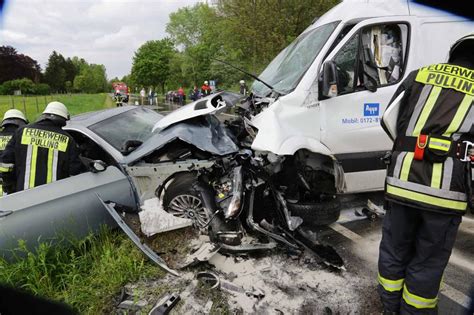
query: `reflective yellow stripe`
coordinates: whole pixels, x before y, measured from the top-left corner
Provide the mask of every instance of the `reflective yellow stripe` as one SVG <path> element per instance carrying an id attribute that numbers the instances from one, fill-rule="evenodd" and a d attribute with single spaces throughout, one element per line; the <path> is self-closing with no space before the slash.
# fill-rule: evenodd
<path id="1" fill-rule="evenodd" d="M 3 172 L 4 173 L 12 171 L 12 168 L 6 167 L 0 167 L 0 172 Z"/>
<path id="2" fill-rule="evenodd" d="M 425 104 L 416 124 L 413 132 L 413 136 L 419 136 L 421 132 L 421 131 L 425 125 L 427 120 L 442 89 L 441 87 L 434 86 Z"/>
<path id="3" fill-rule="evenodd" d="M 403 290 L 403 298 L 406 303 L 418 309 L 433 308 L 435 308 L 437 304 L 437 297 L 436 297 L 432 299 L 424 298 L 420 296 L 414 294 L 408 291 L 406 285 L 404 285 Z"/>
<path id="4" fill-rule="evenodd" d="M 469 95 L 465 95 L 452 121 L 446 131 L 443 135 L 449 137 L 452 133 L 456 132 L 464 119 L 473 101 L 473 97 Z"/>
<path id="5" fill-rule="evenodd" d="M 403 161 L 402 168 L 400 175 L 400 179 L 407 182 L 409 174 L 412 162 L 414 157 L 414 153 L 412 152 L 408 152 L 405 157 Z"/>
<path id="6" fill-rule="evenodd" d="M 53 161 L 54 151 L 53 149 L 49 149 L 48 152 L 47 170 L 47 179 L 46 183 L 48 183 L 52 182 L 53 172 Z"/>
<path id="7" fill-rule="evenodd" d="M 428 147 L 442 151 L 448 152 L 450 150 L 451 142 L 452 141 L 448 140 L 437 138 L 430 137 L 429 140 Z"/>
<path id="8" fill-rule="evenodd" d="M 434 162 L 433 167 L 431 182 L 431 187 L 440 189 L 441 185 L 441 180 L 443 167 L 443 163 L 435 163 Z"/>
<path id="9" fill-rule="evenodd" d="M 404 279 L 393 280 L 387 279 L 381 276 L 379 272 L 378 277 L 378 281 L 380 285 L 384 288 L 384 290 L 391 292 L 398 291 L 402 290 L 404 282 Z"/>
<path id="10" fill-rule="evenodd" d="M 397 196 L 420 202 L 435 206 L 442 207 L 454 210 L 462 211 L 466 211 L 467 206 L 467 202 L 457 201 L 445 199 L 407 190 L 399 187 L 395 187 L 387 184 L 387 193 Z"/>
<path id="11" fill-rule="evenodd" d="M 32 146 L 31 162 L 30 173 L 29 184 L 29 188 L 31 188 L 35 187 L 36 166 L 37 162 L 37 155 L 38 147 L 36 146 Z"/>

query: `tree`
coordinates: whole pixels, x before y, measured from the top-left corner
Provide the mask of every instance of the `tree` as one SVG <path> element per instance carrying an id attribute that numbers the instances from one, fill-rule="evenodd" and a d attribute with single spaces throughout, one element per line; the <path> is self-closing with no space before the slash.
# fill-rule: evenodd
<path id="1" fill-rule="evenodd" d="M 255 72 L 259 73 L 276 55 L 310 25 L 313 21 L 339 2 L 339 0 L 276 0 L 260 1 L 218 0 L 217 13 L 221 18 L 221 27 L 223 39 L 223 50 L 231 53 L 227 55 L 236 60 L 241 60 L 243 65 Z"/>
<path id="2" fill-rule="evenodd" d="M 167 25 L 166 29 L 175 43 L 177 47 L 182 53 L 177 57 L 181 62 L 180 73 L 173 76 L 173 80 L 183 80 L 181 81 L 174 81 L 173 84 L 177 86 L 186 83 L 191 83 L 200 85 L 204 80 L 208 80 L 215 77 L 210 70 L 210 66 L 214 57 L 219 51 L 222 44 L 220 21 L 215 9 L 205 4 L 199 3 L 191 7 L 182 8 L 175 12 L 170 14 L 170 21 Z M 175 64 L 173 68 L 177 68 Z"/>
<path id="3" fill-rule="evenodd" d="M 107 91 L 108 87 L 106 75 L 106 70 L 104 65 L 91 64 L 83 63 L 81 67 L 82 68 L 80 74 L 75 77 L 73 84 L 74 90 L 87 93 L 95 93 Z"/>
<path id="4" fill-rule="evenodd" d="M 160 40 L 155 40 L 149 41 L 142 45 L 135 53 L 133 61 L 131 76 L 136 83 L 145 86 L 161 86 L 163 94 L 165 90 L 165 84 L 170 74 L 170 61 L 175 53 L 172 41 L 168 38 Z"/>
<path id="5" fill-rule="evenodd" d="M 37 61 L 33 59 L 26 55 L 20 54 L 16 51 L 16 49 L 10 46 L 0 46 L 0 84 L 6 81 L 9 81 L 17 79 L 27 78 L 37 83 L 41 80 L 41 69 Z"/>
<path id="6" fill-rule="evenodd" d="M 48 60 L 47 66 L 45 70 L 44 81 L 50 86 L 53 91 L 58 92 L 64 92 L 66 87 L 65 81 L 66 83 L 67 73 L 65 67 L 64 67 L 66 62 L 63 56 L 55 51 L 53 51 Z"/>

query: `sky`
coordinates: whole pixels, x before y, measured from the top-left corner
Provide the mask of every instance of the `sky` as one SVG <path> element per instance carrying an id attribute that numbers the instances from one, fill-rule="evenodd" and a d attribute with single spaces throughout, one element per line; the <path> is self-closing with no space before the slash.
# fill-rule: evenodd
<path id="1" fill-rule="evenodd" d="M 9 45 L 15 47 L 19 53 L 25 54 L 38 61 L 44 71 L 49 56 L 54 49 L 65 57 L 80 56 L 90 63 L 105 64 L 108 78 L 121 77 L 130 73 L 134 52 L 144 43 L 148 40 L 162 39 L 167 36 L 165 28 L 169 18 L 169 14 L 182 7 L 192 5 L 199 0 L 81 0 L 7 0 L 0 16 L 0 45 Z"/>

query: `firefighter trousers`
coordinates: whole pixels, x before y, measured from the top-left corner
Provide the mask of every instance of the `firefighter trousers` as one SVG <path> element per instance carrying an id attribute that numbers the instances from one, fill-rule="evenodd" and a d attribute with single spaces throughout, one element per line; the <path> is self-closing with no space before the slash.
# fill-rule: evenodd
<path id="1" fill-rule="evenodd" d="M 443 214 L 419 209 L 403 205 L 392 203 L 391 209 L 387 211 L 383 224 L 383 233 L 380 245 L 378 268 L 379 293 L 385 310 L 405 314 L 437 314 L 437 298 L 445 268 L 448 262 L 461 220 L 461 216 Z"/>

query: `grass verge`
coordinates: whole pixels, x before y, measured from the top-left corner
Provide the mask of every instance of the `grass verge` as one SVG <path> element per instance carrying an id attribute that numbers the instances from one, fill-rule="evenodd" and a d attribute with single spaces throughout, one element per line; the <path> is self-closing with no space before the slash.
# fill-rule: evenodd
<path id="1" fill-rule="evenodd" d="M 114 103 L 108 94 L 104 93 L 100 93 L 98 94 L 59 94 L 43 96 L 16 96 L 0 95 L 0 114 L 2 118 L 5 111 L 11 108 L 15 108 L 20 110 L 25 113 L 25 114 L 30 121 L 34 121 L 44 109 L 47 104 L 52 101 L 59 101 L 65 104 L 68 108 L 71 116 L 81 113 L 113 107 Z"/>
<path id="2" fill-rule="evenodd" d="M 112 307 L 113 298 L 126 283 L 144 278 L 157 277 L 162 277 L 164 272 L 152 264 L 147 262 L 141 253 L 127 237 L 121 232 L 104 228 L 97 236 L 91 235 L 81 240 L 67 239 L 69 246 L 55 247 L 47 243 L 42 243 L 35 253 L 27 250 L 24 243 L 19 243 L 19 250 L 26 257 L 12 264 L 0 259 L 0 278 L 3 284 L 13 286 L 43 297 L 67 303 L 76 309 L 82 314 L 96 314 L 107 313 Z"/>

